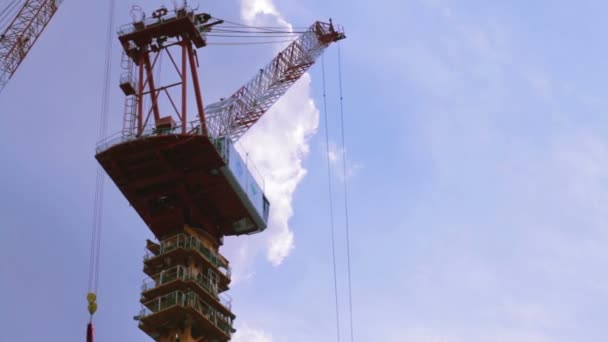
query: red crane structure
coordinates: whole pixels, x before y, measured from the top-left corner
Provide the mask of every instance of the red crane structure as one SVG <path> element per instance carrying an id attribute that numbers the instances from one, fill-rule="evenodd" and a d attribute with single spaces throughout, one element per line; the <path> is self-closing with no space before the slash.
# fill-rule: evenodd
<path id="1" fill-rule="evenodd" d="M 123 50 L 121 88 L 126 96 L 122 131 L 101 141 L 97 146 L 96 158 L 154 235 L 157 241 L 147 240 L 143 271 L 149 276 L 142 286 L 142 310 L 135 318 L 143 331 L 157 342 L 229 342 L 234 331 L 231 305 L 223 293 L 229 289 L 231 275 L 228 261 L 218 252 L 225 236 L 259 233 L 266 229 L 270 205 L 264 193 L 263 179 L 255 175 L 253 166 L 241 157 L 233 143 L 264 114 L 306 71 L 330 44 L 346 37 L 343 31 L 331 23 L 316 22 L 289 45 L 251 80 L 229 97 L 205 108 L 197 71 L 198 64 L 197 49 L 207 45 L 206 35 L 223 22 L 203 13 L 198 14 L 187 6 L 172 11 L 162 8 L 120 29 L 119 37 Z M 191 97 L 195 106 L 189 106 Z"/>
<path id="2" fill-rule="evenodd" d="M 57 11 L 62 0 L 26 0 L 23 4 L 7 27 L 0 33 L 0 93 L 5 86 L 14 74 Z M 8 11 L 16 6 L 17 2 L 13 1 L 5 8 L 3 13 L 11 13 Z"/>

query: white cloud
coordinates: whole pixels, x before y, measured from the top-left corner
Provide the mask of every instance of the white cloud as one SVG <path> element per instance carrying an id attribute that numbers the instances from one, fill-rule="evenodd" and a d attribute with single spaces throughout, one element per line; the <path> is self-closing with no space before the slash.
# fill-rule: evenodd
<path id="1" fill-rule="evenodd" d="M 241 326 L 234 335 L 232 341 L 235 342 L 273 342 L 272 336 L 259 329 L 252 328 L 246 325 Z"/>
<path id="2" fill-rule="evenodd" d="M 258 236 L 236 241 L 238 251 L 234 263 L 237 267 L 235 276 L 245 280 L 251 273 L 252 260 L 260 252 L 265 251 L 267 260 L 276 266 L 280 265 L 295 246 L 294 232 L 289 228 L 289 221 L 293 214 L 293 196 L 298 185 L 306 174 L 301 162 L 309 152 L 309 139 L 317 130 L 319 119 L 319 112 L 310 94 L 310 76 L 306 73 L 260 120 L 251 130 L 244 135 L 237 146 L 242 152 L 246 150 L 249 158 L 256 166 L 265 181 L 265 192 L 271 204 L 268 229 Z M 284 26 L 291 30 L 291 26 L 279 13 L 271 0 L 242 0 L 241 5 L 241 15 L 247 25 L 261 25 Z"/>
<path id="3" fill-rule="evenodd" d="M 346 155 L 346 152 L 344 148 L 340 147 L 334 142 L 330 142 L 329 145 L 328 151 L 326 152 L 329 159 L 332 170 L 334 174 L 339 180 L 343 182 L 352 178 L 357 172 L 363 168 L 362 164 L 357 162 L 353 162 L 347 158 L 346 163 L 343 161 Z M 346 167 L 346 170 L 343 169 Z"/>
<path id="4" fill-rule="evenodd" d="M 333 143 L 330 142 L 328 152 L 328 156 L 330 161 L 334 164 L 341 160 L 343 151 L 345 149 L 337 147 L 337 144 Z"/>
<path id="5" fill-rule="evenodd" d="M 417 197 L 415 208 L 407 212 L 408 219 L 392 237 L 381 242 L 383 249 L 405 249 L 403 241 L 419 235 L 408 248 L 425 247 L 409 253 L 416 262 L 402 267 L 406 272 L 394 278 L 405 279 L 390 301 L 406 292 L 414 294 L 394 310 L 415 313 L 418 324 L 426 328 L 403 331 L 393 341 L 575 341 L 574 334 L 586 336 L 578 339 L 591 340 L 585 331 L 572 326 L 598 328 L 601 323 L 591 322 L 585 315 L 593 316 L 605 304 L 606 276 L 601 270 L 608 264 L 604 247 L 608 239 L 606 207 L 608 203 L 608 143 L 602 133 L 606 123 L 574 96 L 563 96 L 563 79 L 548 66 L 540 67 L 519 52 L 528 46 L 520 46 L 515 32 L 453 13 L 431 36 L 409 37 L 394 52 L 404 52 L 390 65 L 402 65 L 403 83 L 422 97 L 406 115 L 421 115 L 421 127 L 415 127 L 425 141 L 420 143 L 429 159 L 429 192 Z M 418 282 L 411 281 L 411 268 L 422 266 L 426 271 Z M 602 112 L 599 103 L 594 102 L 595 110 Z M 390 321 L 388 330 L 398 324 Z M 561 106 L 547 106 L 554 101 Z M 413 232 L 423 226 L 422 233 Z"/>
<path id="6" fill-rule="evenodd" d="M 242 144 L 249 151 L 249 155 L 265 178 L 265 191 L 271 203 L 271 207 L 268 230 L 263 233 L 266 238 L 267 258 L 274 265 L 279 265 L 294 247 L 294 236 L 289 227 L 289 220 L 293 214 L 292 199 L 297 186 L 305 175 L 306 171 L 302 165 L 302 161 L 309 151 L 308 139 L 317 131 L 319 117 L 319 113 L 310 96 L 310 79 L 309 75 L 304 75 L 303 79 L 296 83 L 292 88 L 256 125 L 250 132 L 242 138 Z"/>
<path id="7" fill-rule="evenodd" d="M 271 21 L 281 26 L 285 26 L 286 28 L 291 29 L 292 25 L 286 21 L 278 11 L 272 0 L 241 0 L 241 16 L 248 24 L 253 25 L 258 24 L 261 22 L 266 22 Z"/>

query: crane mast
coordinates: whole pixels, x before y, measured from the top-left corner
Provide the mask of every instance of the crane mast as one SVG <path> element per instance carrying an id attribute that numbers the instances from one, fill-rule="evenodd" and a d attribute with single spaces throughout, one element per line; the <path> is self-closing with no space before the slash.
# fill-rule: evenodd
<path id="1" fill-rule="evenodd" d="M 4 31 L 0 35 L 0 93 L 11 77 L 12 77 L 48 24 L 56 12 L 62 0 L 26 0 L 17 14 Z"/>
<path id="2" fill-rule="evenodd" d="M 211 136 L 227 136 L 233 141 L 238 140 L 278 99 L 282 97 L 289 88 L 314 64 L 317 59 L 330 44 L 345 38 L 343 31 L 335 28 L 330 19 L 330 23 L 316 22 L 312 25 L 273 59 L 265 68 L 259 70 L 257 75 L 228 98 L 212 104 L 206 107 L 205 111 Z"/>

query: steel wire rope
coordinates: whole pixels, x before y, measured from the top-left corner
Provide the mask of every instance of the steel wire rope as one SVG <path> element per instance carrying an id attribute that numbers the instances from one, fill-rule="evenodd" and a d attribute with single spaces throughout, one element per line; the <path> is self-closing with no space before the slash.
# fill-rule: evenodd
<path id="1" fill-rule="evenodd" d="M 240 23 L 227 20 L 223 20 L 224 23 L 229 24 L 235 25 L 235 26 L 247 28 L 254 29 L 267 32 L 280 32 L 273 29 L 269 29 L 264 27 L 259 27 L 243 24 Z M 284 30 L 285 30 L 285 27 L 279 27 Z M 213 19 L 221 20 L 223 19 L 215 18 Z"/>
<path id="2" fill-rule="evenodd" d="M 328 187 L 329 207 L 330 211 L 332 254 L 334 285 L 335 306 L 336 318 L 337 341 L 340 342 L 341 338 L 340 329 L 339 306 L 338 291 L 338 282 L 336 260 L 335 228 L 334 223 L 333 200 L 333 195 L 331 177 L 331 165 L 329 143 L 329 129 L 327 113 L 326 81 L 325 72 L 325 63 L 323 55 L 321 59 L 322 63 L 322 72 L 323 94 L 323 100 L 325 132 L 326 147 L 327 167 Z"/>
<path id="3" fill-rule="evenodd" d="M 10 7 L 12 3 L 16 1 L 17 0 L 12 0 L 8 5 L 1 7 L 3 8 L 1 12 L 0 10 L 0 15 L 1 15 Z M 0 2 L 0 5 L 2 5 L 2 2 Z"/>
<path id="4" fill-rule="evenodd" d="M 2 11 L 0 11 L 0 16 L 2 16 L 2 17 L 9 11 L 14 10 L 15 7 L 17 3 L 24 1 L 26 0 L 11 0 L 7 5 L 3 7 Z"/>
<path id="5" fill-rule="evenodd" d="M 344 116 L 343 94 L 342 71 L 342 66 L 340 45 L 338 42 L 338 73 L 339 89 L 340 111 L 340 127 L 341 133 L 343 177 L 344 191 L 343 189 L 344 197 L 344 208 L 345 216 L 346 238 L 347 268 L 348 291 L 349 307 L 349 314 L 350 328 L 351 342 L 354 342 L 353 308 L 352 306 L 351 265 L 350 240 L 349 213 L 348 208 L 348 197 L 347 174 L 346 147 L 345 139 Z"/>
<path id="6" fill-rule="evenodd" d="M 3 35 L 6 30 L 19 11 L 20 7 L 19 4 L 24 1 L 12 0 L 3 10 L 0 14 L 0 31 Z"/>
<path id="7" fill-rule="evenodd" d="M 280 34 L 292 34 L 294 35 L 303 33 L 307 32 L 306 30 L 296 31 L 275 31 L 271 32 L 261 31 L 253 31 L 241 30 L 225 29 L 215 28 L 209 33 L 212 34 L 216 32 L 219 33 L 226 33 L 247 34 L 255 34 L 259 35 L 263 34 L 267 36 L 269 35 Z"/>
<path id="8" fill-rule="evenodd" d="M 236 35 L 228 34 L 223 34 L 225 33 L 217 34 L 210 33 L 205 35 L 208 37 L 215 37 L 236 38 L 266 38 L 264 39 L 271 38 L 294 38 L 298 36 L 300 35 L 298 34 L 273 35 L 269 37 L 268 35 L 250 35 L 234 34 Z"/>
<path id="9" fill-rule="evenodd" d="M 235 25 L 233 24 L 222 24 L 221 28 L 243 28 L 243 27 L 255 29 L 266 29 L 275 30 L 285 29 L 285 26 L 248 26 L 244 24 Z M 308 29 L 308 27 L 302 26 L 292 26 L 293 29 Z"/>
<path id="10" fill-rule="evenodd" d="M 230 42 L 226 43 L 218 42 L 209 42 L 208 45 L 220 45 L 229 46 L 234 45 L 232 46 L 241 45 L 257 45 L 274 44 L 289 43 L 294 41 L 297 39 L 294 39 L 290 40 L 271 41 L 253 42 Z"/>
<path id="11" fill-rule="evenodd" d="M 100 165 L 97 165 L 96 184 L 94 201 L 93 224 L 91 242 L 90 260 L 89 281 L 89 293 L 98 293 L 101 242 L 103 203 L 105 176 Z M 112 66 L 112 37 L 114 25 L 115 0 L 110 0 L 108 12 L 108 26 L 106 40 L 103 85 L 101 100 L 99 123 L 99 140 L 103 139 L 107 133 L 110 85 L 110 81 Z"/>
<path id="12" fill-rule="evenodd" d="M 11 0 L 7 5 L 3 7 L 2 11 L 0 11 L 0 17 L 4 17 L 5 13 L 7 13 L 10 9 L 11 7 L 15 5 L 15 3 L 19 0 Z M 4 19 L 0 19 L 0 23 L 2 20 Z"/>

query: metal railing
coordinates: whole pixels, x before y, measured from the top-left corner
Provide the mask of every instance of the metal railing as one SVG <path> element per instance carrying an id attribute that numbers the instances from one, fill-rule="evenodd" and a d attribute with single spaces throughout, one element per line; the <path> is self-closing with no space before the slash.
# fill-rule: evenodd
<path id="1" fill-rule="evenodd" d="M 176 9 L 170 13 L 166 8 L 162 7 L 159 11 L 165 10 L 165 13 L 160 15 L 153 15 L 150 17 L 146 18 L 142 10 L 141 14 L 141 18 L 135 19 L 131 24 L 127 24 L 120 27 L 117 32 L 119 36 L 126 35 L 153 26 L 159 25 L 177 19 L 188 17 L 194 24 L 198 32 L 202 35 L 207 31 L 205 28 L 205 13 L 195 14 L 193 9 L 187 5 Z"/>
<path id="2" fill-rule="evenodd" d="M 125 134 L 122 130 L 104 138 L 97 143 L 96 148 L 96 153 L 99 153 L 119 144 L 131 141 L 142 140 L 158 136 L 176 134 L 181 134 L 181 125 L 177 125 L 169 129 L 158 129 L 153 125 L 145 125 L 140 135 L 136 132 L 132 132 L 129 134 Z M 200 121 L 197 120 L 189 123 L 186 130 L 188 135 L 201 135 L 200 125 Z"/>
<path id="3" fill-rule="evenodd" d="M 159 129 L 152 125 L 146 125 L 140 134 L 137 134 L 135 127 L 133 131 L 128 132 L 124 129 L 100 140 L 96 146 L 96 154 L 104 151 L 116 145 L 131 141 L 148 139 L 157 136 L 177 134 L 182 134 L 182 125 L 177 125 L 171 128 L 165 128 Z M 265 190 L 265 180 L 258 168 L 249 158 L 249 154 L 241 144 L 229 142 L 235 145 L 238 156 L 230 156 L 229 148 L 225 141 L 229 137 L 209 137 L 218 152 L 226 164 L 230 163 L 230 158 L 236 157 L 241 159 L 246 167 L 260 187 L 263 193 Z M 195 120 L 187 123 L 186 131 L 188 135 L 202 135 L 200 120 Z M 245 154 L 244 159 L 241 152 Z"/>
<path id="4" fill-rule="evenodd" d="M 150 290 L 166 284 L 176 280 L 189 280 L 188 271 L 184 266 L 177 266 L 172 268 L 165 270 L 149 278 L 145 279 L 142 285 L 142 292 Z"/>
<path id="5" fill-rule="evenodd" d="M 157 18 L 152 17 L 145 19 L 141 21 L 137 21 L 130 24 L 127 24 L 120 27 L 117 32 L 119 36 L 126 35 L 144 29 L 144 28 L 160 24 L 178 18 L 178 16 L 174 13 L 172 14 L 167 14 L 166 16 Z"/>
<path id="6" fill-rule="evenodd" d="M 206 318 L 228 336 L 229 336 L 235 331 L 232 327 L 232 318 L 216 310 L 193 292 L 188 292 L 176 291 L 143 304 L 142 309 L 138 317 L 140 320 L 176 306 L 186 308 L 191 308 L 193 309 Z"/>
<path id="7" fill-rule="evenodd" d="M 219 269 L 221 273 L 230 278 L 231 276 L 231 270 L 227 263 L 224 263 L 222 258 L 216 253 L 204 245 L 200 240 L 193 236 L 189 236 L 185 234 L 177 234 L 160 242 L 160 250 L 159 254 L 155 254 L 147 250 L 143 260 L 148 260 L 170 252 L 178 248 L 188 249 L 192 249 L 196 251 L 208 261 Z"/>
<path id="8" fill-rule="evenodd" d="M 163 271 L 155 275 L 144 280 L 142 286 L 142 292 L 145 292 L 167 284 L 176 280 L 187 281 L 192 281 L 201 287 L 206 292 L 213 297 L 224 306 L 230 310 L 232 307 L 232 299 L 225 294 L 220 296 L 218 293 L 218 289 L 217 284 L 214 284 L 208 276 L 203 273 L 194 274 L 185 267 L 183 266 L 176 266 Z"/>

